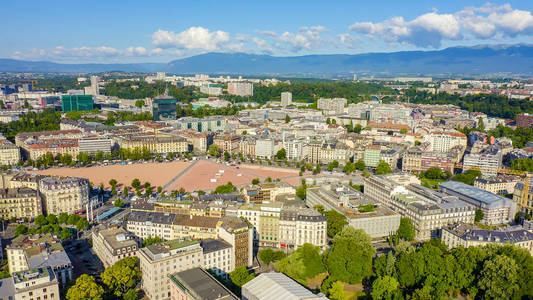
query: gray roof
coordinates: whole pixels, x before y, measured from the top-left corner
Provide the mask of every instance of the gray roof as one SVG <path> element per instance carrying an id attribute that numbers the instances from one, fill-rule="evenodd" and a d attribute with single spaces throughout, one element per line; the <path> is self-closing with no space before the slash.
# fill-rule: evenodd
<path id="1" fill-rule="evenodd" d="M 33 269 L 43 267 L 50 267 L 53 269 L 60 268 L 64 266 L 72 266 L 71 261 L 66 252 L 64 251 L 58 251 L 48 254 L 39 254 L 28 258 L 29 269 Z"/>
<path id="2" fill-rule="evenodd" d="M 220 240 L 210 239 L 205 239 L 200 244 L 203 249 L 204 254 L 222 250 L 225 249 L 233 247 L 228 243 L 224 241 Z"/>
<path id="3" fill-rule="evenodd" d="M 200 268 L 195 268 L 177 273 L 170 276 L 171 281 L 184 287 L 195 299 L 210 300 L 238 300 L 239 298 L 221 284 L 205 271 Z"/>
<path id="4" fill-rule="evenodd" d="M 129 216 L 128 218 L 128 222 L 148 222 L 163 224 L 172 224 L 176 217 L 176 215 L 174 214 L 159 212 L 134 211 L 132 211 Z"/>
<path id="5" fill-rule="evenodd" d="M 0 298 L 4 299 L 8 299 L 9 296 L 14 297 L 16 291 L 12 277 L 7 277 L 9 278 L 1 279 L 0 282 Z"/>
<path id="6" fill-rule="evenodd" d="M 448 190 L 455 193 L 459 195 L 460 198 L 469 198 L 490 207 L 493 206 L 503 205 L 507 204 L 512 201 L 512 200 L 499 196 L 485 190 L 480 189 L 460 182 L 453 181 L 449 181 L 440 184 L 440 187 L 446 194 Z"/>
<path id="7" fill-rule="evenodd" d="M 264 273 L 255 278 L 242 286 L 242 291 L 243 299 L 279 300 L 282 299 L 286 300 L 315 299 L 328 299 L 324 296 L 314 295 L 313 293 L 302 286 L 298 283 L 282 273 L 271 272 L 269 273 Z"/>

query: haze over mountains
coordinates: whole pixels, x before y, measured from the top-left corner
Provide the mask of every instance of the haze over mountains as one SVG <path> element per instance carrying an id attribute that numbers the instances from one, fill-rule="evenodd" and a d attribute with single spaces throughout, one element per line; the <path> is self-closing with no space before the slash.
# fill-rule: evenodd
<path id="1" fill-rule="evenodd" d="M 357 73 L 384 74 L 396 75 L 401 74 L 423 74 L 427 75 L 444 74 L 468 74 L 472 75 L 503 74 L 533 75 L 533 45 L 514 45 L 459 47 L 455 47 L 432 51 L 409 51 L 386 53 L 372 53 L 349 55 L 345 54 L 323 55 L 311 55 L 284 57 L 239 53 L 209 53 L 176 60 L 166 63 L 100 64 L 64 64 L 42 61 L 25 61 L 10 59 L 0 59 L 0 72 L 37 72 L 90 73 L 112 71 L 137 72 L 151 72 L 162 71 L 179 74 L 198 73 L 221 74 L 246 74 L 250 75 L 269 74 L 273 75 L 320 74 L 333 75 L 353 72 Z"/>

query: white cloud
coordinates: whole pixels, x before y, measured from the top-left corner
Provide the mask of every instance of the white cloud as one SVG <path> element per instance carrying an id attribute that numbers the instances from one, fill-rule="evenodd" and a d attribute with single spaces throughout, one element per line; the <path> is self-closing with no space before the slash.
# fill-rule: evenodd
<path id="1" fill-rule="evenodd" d="M 348 27 L 355 32 L 366 35 L 371 38 L 379 38 L 387 42 L 394 42 L 413 45 L 421 47 L 440 47 L 442 40 L 458 40 L 473 36 L 478 39 L 486 39 L 506 37 L 514 37 L 518 35 L 533 35 L 533 16 L 530 11 L 514 9 L 508 4 L 497 6 L 488 3 L 480 7 L 467 7 L 453 14 L 441 14 L 435 11 L 421 15 L 412 20 L 408 21 L 399 16 L 375 23 L 369 22 L 357 22 Z"/>
<path id="2" fill-rule="evenodd" d="M 280 34 L 273 31 L 258 31 L 259 34 L 267 37 L 269 41 L 262 39 L 253 40 L 260 50 L 264 50 L 271 51 L 268 49 L 277 49 L 283 51 L 298 52 L 302 50 L 309 50 L 320 49 L 326 41 L 331 40 L 321 35 L 326 31 L 326 28 L 322 26 L 312 26 L 310 27 L 303 27 L 299 28 L 298 32 L 292 32 L 286 31 Z M 268 46 L 267 43 L 271 43 Z"/>
<path id="3" fill-rule="evenodd" d="M 66 48 L 62 46 L 50 49 L 32 49 L 31 51 L 25 52 L 17 51 L 11 56 L 16 59 L 29 60 L 49 60 L 60 61 L 93 60 L 98 61 L 125 56 L 130 57 L 171 56 L 180 56 L 184 55 L 181 51 L 172 49 L 160 49 L 162 48 L 147 49 L 143 47 L 129 47 L 123 50 L 105 46 L 93 47 L 89 47 L 85 46 L 72 48 Z"/>
<path id="4" fill-rule="evenodd" d="M 221 50 L 224 44 L 230 42 L 230 37 L 229 33 L 222 31 L 214 31 L 212 32 L 205 28 L 201 27 L 189 27 L 187 30 L 177 33 L 160 29 L 152 34 L 152 44 L 157 47 L 164 48 L 175 48 L 193 50 L 216 51 Z"/>
<path id="5" fill-rule="evenodd" d="M 259 48 L 260 52 L 267 54 L 271 54 L 275 51 L 274 50 L 272 47 L 266 40 L 255 37 L 251 39 L 255 44 L 258 50 Z"/>
<path id="6" fill-rule="evenodd" d="M 360 38 L 355 36 L 351 34 L 343 33 L 345 34 L 338 34 L 337 37 L 340 43 L 339 47 L 343 46 L 352 49 L 356 49 L 362 41 Z"/>

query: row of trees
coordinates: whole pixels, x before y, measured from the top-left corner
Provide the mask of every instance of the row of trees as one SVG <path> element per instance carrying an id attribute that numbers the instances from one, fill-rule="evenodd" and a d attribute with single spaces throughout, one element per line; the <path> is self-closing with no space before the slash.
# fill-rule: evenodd
<path id="1" fill-rule="evenodd" d="M 85 274 L 81 275 L 76 281 L 74 285 L 69 288 L 66 295 L 66 300 L 76 300 L 81 299 L 94 300 L 113 299 L 136 300 L 138 297 L 135 287 L 141 278 L 141 272 L 139 266 L 139 259 L 136 256 L 124 258 L 116 262 L 113 266 L 109 267 L 101 274 L 102 284 L 98 284 L 92 276 Z"/>
<path id="2" fill-rule="evenodd" d="M 60 128 L 61 112 L 55 112 L 53 108 L 49 108 L 40 113 L 34 112 L 28 112 L 21 115 L 19 120 L 13 121 L 9 123 L 5 124 L 4 123 L 0 124 L 0 131 L 6 138 L 13 139 L 18 133 L 29 132 L 43 131 L 54 130 L 59 130 Z"/>
<path id="3" fill-rule="evenodd" d="M 66 240 L 72 238 L 72 231 L 68 227 L 64 227 L 60 225 L 70 225 L 75 226 L 77 230 L 89 229 L 89 224 L 87 220 L 76 214 L 61 213 L 59 216 L 52 214 L 46 216 L 40 215 L 35 218 L 32 225 L 20 224 L 16 227 L 14 232 L 15 236 L 23 234 L 50 233 L 54 233 L 58 235 L 61 240 Z"/>

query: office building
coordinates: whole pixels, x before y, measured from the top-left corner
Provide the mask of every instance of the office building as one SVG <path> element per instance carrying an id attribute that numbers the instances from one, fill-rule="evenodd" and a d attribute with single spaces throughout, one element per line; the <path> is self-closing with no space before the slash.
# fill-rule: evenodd
<path id="1" fill-rule="evenodd" d="M 32 219 L 43 213 L 41 201 L 38 191 L 25 187 L 15 188 L 0 189 L 0 218 L 7 220 L 14 218 L 19 219 L 27 218 Z"/>
<path id="2" fill-rule="evenodd" d="M 262 139 L 257 139 L 255 145 L 255 156 L 259 158 L 267 159 L 271 159 L 275 153 L 275 148 L 274 150 L 275 145 L 274 140 L 273 140 L 269 138 L 260 138 Z"/>
<path id="3" fill-rule="evenodd" d="M 173 214 L 156 212 L 136 211 L 132 211 L 129 216 L 127 222 L 126 229 L 142 240 L 151 237 L 159 237 L 164 240 L 170 240 L 174 239 L 173 227 L 173 223 L 177 215 Z"/>
<path id="4" fill-rule="evenodd" d="M 484 190 L 460 182 L 452 181 L 441 183 L 439 187 L 441 191 L 447 194 L 456 196 L 461 200 L 474 206 L 478 209 L 482 210 L 484 214 L 484 218 L 481 222 L 488 225 L 492 225 L 510 222 L 514 217 L 517 210 L 517 206 L 516 203 L 509 199 L 496 195 Z"/>
<path id="5" fill-rule="evenodd" d="M 138 244 L 133 235 L 122 228 L 113 227 L 99 230 L 97 229 L 92 231 L 92 237 L 93 249 L 105 268 L 109 267 L 116 263 L 117 261 L 126 257 L 135 256 L 138 250 Z"/>
<path id="6" fill-rule="evenodd" d="M 238 300 L 240 299 L 202 268 L 193 268 L 191 269 L 175 273 L 169 276 L 171 284 L 171 299 L 182 300 Z"/>
<path id="7" fill-rule="evenodd" d="M 281 105 L 282 107 L 286 107 L 292 105 L 292 93 L 290 92 L 282 92 L 281 95 Z"/>
<path id="8" fill-rule="evenodd" d="M 321 98 L 317 100 L 317 108 L 326 111 L 330 111 L 335 114 L 342 114 L 344 113 L 344 109 L 347 104 L 347 99 L 343 98 L 337 98 L 329 99 Z"/>
<path id="9" fill-rule="evenodd" d="M 193 130 L 199 132 L 212 132 L 223 131 L 226 129 L 227 123 L 226 119 L 222 117 L 218 116 L 209 116 L 211 117 L 199 118 L 189 117 L 185 117 L 181 118 L 172 124 L 178 129 L 183 130 Z"/>
<path id="10" fill-rule="evenodd" d="M 463 171 L 467 171 L 471 169 L 480 170 L 483 176 L 497 176 L 498 171 L 501 167 L 502 161 L 502 153 L 496 148 L 490 148 L 485 151 L 478 153 L 465 154 L 463 161 Z"/>
<path id="11" fill-rule="evenodd" d="M 453 147 L 460 146 L 466 149 L 467 143 L 467 138 L 465 134 L 455 131 L 436 131 L 428 134 L 424 136 L 424 141 L 429 142 L 429 146 L 428 151 L 441 152 L 450 152 Z"/>
<path id="12" fill-rule="evenodd" d="M 227 90 L 228 94 L 233 95 L 241 96 L 244 97 L 249 96 L 253 96 L 253 85 L 252 83 L 244 82 L 229 82 Z"/>
<path id="13" fill-rule="evenodd" d="M 136 149 L 148 149 L 152 153 L 166 154 L 169 153 L 184 153 L 188 151 L 188 143 L 186 139 L 182 137 L 178 136 L 158 136 L 149 135 L 145 136 L 130 136 L 120 137 L 116 139 L 118 144 L 120 148 L 125 149 L 132 151 Z"/>
<path id="14" fill-rule="evenodd" d="M 283 273 L 270 272 L 268 273 L 263 273 L 242 286 L 242 299 L 251 300 L 279 300 L 283 299 L 300 300 L 327 300 L 328 298 L 322 295 L 316 295 Z"/>
<path id="15" fill-rule="evenodd" d="M 203 239 L 200 244 L 203 250 L 203 254 L 204 266 L 206 269 L 210 270 L 216 274 L 227 278 L 230 272 L 231 272 L 235 269 L 235 265 L 232 254 L 233 250 L 231 245 L 223 240 L 211 239 Z"/>
<path id="16" fill-rule="evenodd" d="M 142 287 L 146 295 L 149 299 L 160 300 L 171 299 L 171 294 L 172 284 L 170 275 L 183 271 L 198 267 L 204 267 L 203 256 L 203 251 L 199 241 L 186 241 L 172 240 L 163 243 L 155 244 L 142 248 L 138 252 L 140 267 L 142 274 Z"/>
<path id="17" fill-rule="evenodd" d="M 173 221 L 172 225 L 173 239 L 179 238 L 184 239 L 201 239 L 216 238 L 217 236 L 216 228 L 219 221 L 219 219 L 215 217 L 202 216 L 190 214 L 188 215 L 176 215 Z"/>
<path id="18" fill-rule="evenodd" d="M 177 116 L 176 108 L 177 106 L 177 101 L 175 98 L 168 96 L 157 96 L 152 101 L 152 113 L 154 121 L 161 121 L 176 120 Z"/>
<path id="19" fill-rule="evenodd" d="M 43 199 L 44 211 L 48 214 L 53 214 L 58 215 L 63 212 L 68 213 L 76 213 L 84 211 L 89 201 L 89 182 L 86 178 L 66 177 L 45 177 L 40 180 L 39 185 L 39 190 Z"/>
<path id="20" fill-rule="evenodd" d="M 290 251 L 295 250 L 307 243 L 324 248 L 327 246 L 327 218 L 312 208 L 286 208 L 281 211 L 279 222 L 279 232 L 280 248 L 287 249 Z"/>
<path id="21" fill-rule="evenodd" d="M 256 185 L 245 186 L 242 193 L 244 194 L 247 203 L 251 203 L 250 202 L 259 204 L 264 203 L 275 202 L 277 197 L 282 195 L 294 198 L 295 194 L 295 189 L 291 186 L 284 182 L 263 182 Z"/>
<path id="22" fill-rule="evenodd" d="M 233 250 L 231 260 L 233 263 L 235 268 L 242 266 L 251 267 L 253 263 L 254 236 L 253 229 L 244 221 L 240 217 L 225 216 L 220 219 L 220 226 L 217 227 L 217 235 L 219 239 L 221 239 L 230 244 Z"/>
<path id="23" fill-rule="evenodd" d="M 93 155 L 100 151 L 104 153 L 111 153 L 112 140 L 108 138 L 98 137 L 85 137 L 78 140 L 78 153 L 87 153 Z"/>
<path id="24" fill-rule="evenodd" d="M 64 95 L 61 97 L 62 105 L 62 112 L 64 113 L 72 111 L 89 111 L 93 110 L 94 106 L 93 95 Z"/>
<path id="25" fill-rule="evenodd" d="M 365 148 L 364 155 L 364 161 L 366 166 L 371 167 L 376 167 L 379 163 L 381 159 L 381 147 L 377 145 L 370 145 Z"/>
<path id="26" fill-rule="evenodd" d="M 489 244 L 504 245 L 511 244 L 528 251 L 533 256 L 533 234 L 520 226 L 513 226 L 508 228 L 504 227 L 496 230 L 492 230 L 482 229 L 470 224 L 459 223 L 443 228 L 442 233 L 442 242 L 450 248 L 455 248 L 461 246 L 467 248 L 473 246 L 484 246 Z"/>
<path id="27" fill-rule="evenodd" d="M 50 234 L 37 234 L 35 235 L 20 235 L 12 240 L 10 244 L 6 248 L 9 270 L 12 273 L 36 269 L 42 267 L 49 267 L 54 273 L 60 285 L 64 285 L 72 280 L 72 271 L 73 267 L 69 257 L 62 246 L 61 241 L 55 238 Z"/>

